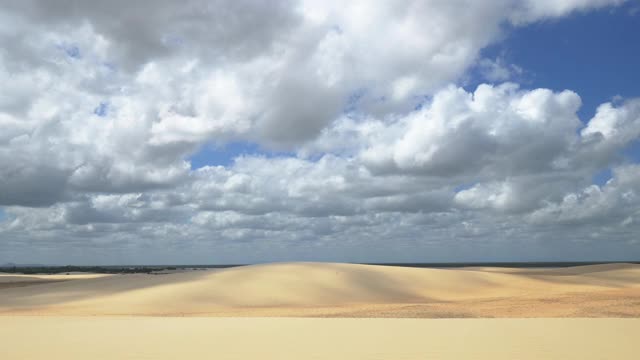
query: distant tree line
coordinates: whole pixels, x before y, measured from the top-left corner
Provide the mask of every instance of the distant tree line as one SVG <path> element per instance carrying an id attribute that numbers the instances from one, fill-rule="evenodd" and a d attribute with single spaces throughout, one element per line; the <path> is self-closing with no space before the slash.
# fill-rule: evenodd
<path id="1" fill-rule="evenodd" d="M 240 265 L 180 265 L 164 266 L 160 265 L 146 266 L 78 266 L 74 265 L 60 266 L 34 266 L 28 265 L 26 266 L 0 266 L 0 272 L 6 273 L 25 274 L 60 274 L 76 272 L 98 273 L 109 274 L 119 274 L 150 273 L 183 269 L 203 270 L 207 268 L 224 268 L 238 266 Z"/>
<path id="2" fill-rule="evenodd" d="M 166 270 L 175 270 L 178 268 L 174 266 L 161 267 L 153 266 L 116 267 L 94 266 L 34 266 L 14 266 L 12 267 L 0 267 L 0 272 L 26 274 L 60 274 L 76 272 L 115 274 L 149 273 Z"/>

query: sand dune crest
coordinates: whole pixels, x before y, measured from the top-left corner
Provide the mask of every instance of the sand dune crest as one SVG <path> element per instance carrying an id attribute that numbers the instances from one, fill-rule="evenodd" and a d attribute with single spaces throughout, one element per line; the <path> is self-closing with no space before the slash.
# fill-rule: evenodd
<path id="1" fill-rule="evenodd" d="M 414 268 L 332 263 L 275 263 L 206 271 L 196 271 L 159 275 L 136 274 L 132 275 L 83 275 L 53 276 L 47 282 L 47 276 L 23 277 L 22 285 L 34 282 L 31 286 L 7 287 L 0 292 L 0 314 L 130 315 L 209 315 L 358 316 L 395 315 L 412 317 L 473 316 L 580 316 L 580 309 L 592 311 L 598 307 L 605 307 L 595 312 L 591 316 L 610 316 L 615 311 L 622 317 L 640 313 L 640 306 L 632 306 L 640 300 L 640 266 L 629 264 L 595 265 L 561 269 L 503 269 L 497 268 L 449 269 Z M 19 283 L 20 276 L 0 275 L 0 284 Z"/>

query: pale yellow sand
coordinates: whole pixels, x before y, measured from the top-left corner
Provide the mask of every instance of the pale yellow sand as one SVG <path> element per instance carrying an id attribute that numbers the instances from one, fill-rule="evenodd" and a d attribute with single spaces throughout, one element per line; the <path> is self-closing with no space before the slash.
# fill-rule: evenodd
<path id="1" fill-rule="evenodd" d="M 0 317 L 0 359 L 52 359 L 249 359 L 276 360 L 299 359 L 363 360 L 374 359 L 407 360 L 442 359 L 486 359 L 491 360 L 510 359 L 639 359 L 638 335 L 640 331 L 640 319 L 302 319 L 280 318 L 197 318 L 111 317 Z"/>
<path id="2" fill-rule="evenodd" d="M 195 271 L 156 275 L 94 275 L 90 274 L 21 276 L 0 274 L 0 359 L 176 359 L 207 358 L 230 359 L 640 359 L 637 341 L 640 333 L 640 266 L 625 264 L 602 265 L 560 269 L 512 269 L 490 268 L 431 269 L 317 263 L 283 263 L 204 271 Z M 362 319 L 367 317 L 618 317 L 603 319 Z M 357 317 L 361 319 L 263 318 L 256 316 Z"/>
<path id="3" fill-rule="evenodd" d="M 434 269 L 322 263 L 279 263 L 206 271 L 194 271 L 160 275 L 83 275 L 31 276 L 0 275 L 0 315 L 126 315 L 163 316 L 308 316 L 341 317 L 640 317 L 640 265 L 610 264 L 558 269 L 511 269 L 489 268 Z"/>
<path id="4" fill-rule="evenodd" d="M 112 276 L 108 274 L 95 274 L 91 273 L 71 272 L 72 273 L 52 274 L 32 274 L 34 275 L 0 273 L 0 283 L 24 282 L 33 281 L 41 281 L 64 280 L 70 280 L 89 279 Z"/>

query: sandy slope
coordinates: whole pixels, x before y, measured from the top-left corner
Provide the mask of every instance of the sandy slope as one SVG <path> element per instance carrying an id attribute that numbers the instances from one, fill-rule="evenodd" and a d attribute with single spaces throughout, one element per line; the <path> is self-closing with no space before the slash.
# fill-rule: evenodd
<path id="1" fill-rule="evenodd" d="M 206 271 L 197 271 L 160 275 L 143 274 L 96 276 L 82 275 L 26 277 L 21 281 L 12 275 L 0 275 L 0 284 L 22 284 L 18 286 L 0 288 L 0 314 L 81 315 L 247 316 L 415 317 L 640 317 L 640 266 L 627 264 L 598 265 L 559 269 L 510 269 L 488 268 L 438 269 L 408 268 L 345 264 L 313 263 L 279 263 Z"/>
<path id="2" fill-rule="evenodd" d="M 342 264 L 284 263 L 205 271 L 196 271 L 157 275 L 88 275 L 28 276 L 0 275 L 0 359 L 177 359 L 186 358 L 255 359 L 568 359 L 638 359 L 637 335 L 640 331 L 640 319 L 351 319 L 261 318 L 256 316 L 388 317 L 640 317 L 640 265 L 604 265 L 559 269 L 505 269 L 493 268 L 425 269 Z"/>
<path id="3" fill-rule="evenodd" d="M 322 359 L 341 360 L 396 359 L 401 360 L 446 359 L 560 359 L 564 360 L 617 359 L 637 359 L 640 353 L 637 342 L 640 331 L 640 319 L 323 319 L 259 318 L 59 317 L 0 317 L 0 359 L 7 359 L 239 359 Z"/>

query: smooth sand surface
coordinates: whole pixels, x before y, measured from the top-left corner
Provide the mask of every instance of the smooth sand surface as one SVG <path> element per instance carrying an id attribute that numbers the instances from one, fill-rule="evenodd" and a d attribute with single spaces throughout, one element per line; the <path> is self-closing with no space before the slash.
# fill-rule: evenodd
<path id="1" fill-rule="evenodd" d="M 30 276 L 0 275 L 0 315 L 103 315 L 142 316 L 273 316 L 336 317 L 422 317 L 426 318 L 459 317 L 640 317 L 640 265 L 624 264 L 611 264 L 551 269 L 517 269 L 481 268 L 441 269 L 322 263 L 276 263 L 205 271 L 195 271 L 158 275 L 140 274 L 118 275 L 80 275 Z"/>
<path id="2" fill-rule="evenodd" d="M 0 359 L 265 359 L 317 359 L 346 360 L 391 359 L 395 360 L 454 359 L 564 359 L 639 359 L 638 335 L 640 331 L 640 319 L 318 319 L 270 318 L 170 318 L 144 317 L 24 317 L 0 317 Z"/>
<path id="3" fill-rule="evenodd" d="M 435 269 L 320 263 L 280 263 L 204 271 L 193 271 L 156 275 L 143 274 L 113 275 L 80 274 L 70 275 L 0 275 L 0 359 L 327 359 L 640 359 L 638 340 L 640 332 L 640 265 L 616 264 L 552 269 L 517 269 L 483 268 Z M 454 317 L 474 317 L 483 319 L 450 319 Z M 599 319 L 569 318 L 565 317 L 604 317 Z M 508 317 L 512 319 L 490 319 L 486 317 Z"/>

